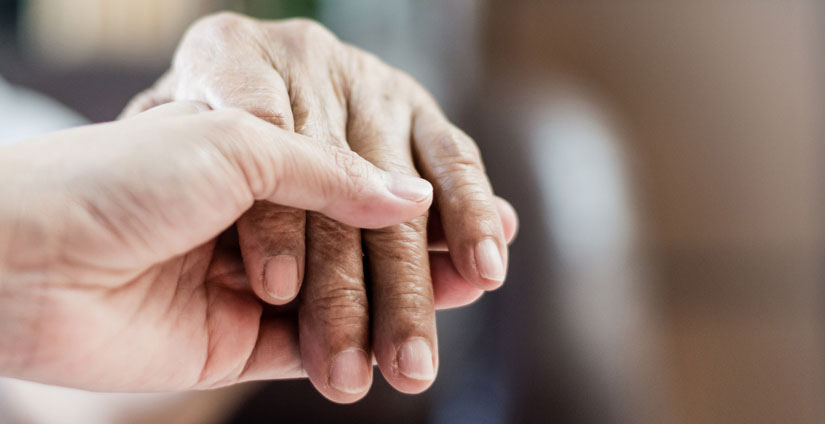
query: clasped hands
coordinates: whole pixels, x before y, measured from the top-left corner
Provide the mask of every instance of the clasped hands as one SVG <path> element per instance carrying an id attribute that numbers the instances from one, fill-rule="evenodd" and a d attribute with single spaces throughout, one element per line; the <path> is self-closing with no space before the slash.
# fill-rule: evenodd
<path id="1" fill-rule="evenodd" d="M 319 24 L 305 20 L 267 22 L 224 13 L 204 18 L 191 27 L 178 48 L 171 69 L 151 88 L 132 100 L 120 121 L 73 130 L 12 147 L 0 156 L 0 167 L 10 174 L 19 207 L 0 208 L 0 219 L 17 223 L 0 245 L 4 280 L 0 280 L 0 308 L 24 326 L 0 320 L 0 333 L 15 335 L 0 340 L 0 366 L 6 375 L 94 390 L 115 391 L 160 391 L 211 388 L 252 380 L 307 377 L 322 394 L 335 402 L 352 402 L 366 395 L 373 379 L 373 359 L 392 386 L 405 393 L 420 393 L 433 382 L 439 365 L 434 310 L 465 305 L 502 284 L 507 270 L 507 244 L 515 234 L 516 214 L 507 202 L 493 195 L 476 144 L 445 118 L 431 96 L 414 80 L 371 55 L 343 43 Z"/>

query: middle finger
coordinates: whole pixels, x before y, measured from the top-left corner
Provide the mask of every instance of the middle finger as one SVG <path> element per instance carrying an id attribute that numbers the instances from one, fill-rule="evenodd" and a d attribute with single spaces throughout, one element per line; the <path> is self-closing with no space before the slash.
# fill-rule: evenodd
<path id="1" fill-rule="evenodd" d="M 306 275 L 300 298 L 299 315 L 299 341 L 305 369 L 315 387 L 326 397 L 337 402 L 354 402 L 365 395 L 372 383 L 372 368 L 369 358 L 369 310 L 364 278 L 360 231 L 317 213 L 309 212 L 307 216 Z M 347 147 L 344 132 L 346 118 L 343 105 L 339 101 L 330 82 L 321 78 L 310 79 L 311 70 L 292 75 L 290 86 L 296 130 L 318 140 L 326 140 L 341 147 Z"/>
<path id="2" fill-rule="evenodd" d="M 435 377 L 438 364 L 434 298 L 429 266 L 427 240 L 427 215 L 405 223 L 377 230 L 364 231 L 363 235 L 369 267 L 372 314 L 372 346 L 382 374 L 397 390 L 407 393 L 418 393 L 429 387 Z M 352 109 L 348 120 L 347 135 L 351 147 L 364 158 L 383 169 L 417 176 L 410 151 L 411 121 L 411 110 L 406 103 L 397 101 L 400 93 L 389 91 L 398 88 L 394 83 L 386 87 L 357 90 L 372 95 L 360 97 L 354 94 L 350 101 L 358 106 Z"/>

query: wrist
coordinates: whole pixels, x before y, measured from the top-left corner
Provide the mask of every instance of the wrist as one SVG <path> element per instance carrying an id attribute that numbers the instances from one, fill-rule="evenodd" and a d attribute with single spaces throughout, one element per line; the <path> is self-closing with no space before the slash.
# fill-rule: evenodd
<path id="1" fill-rule="evenodd" d="M 38 318 L 41 314 L 42 304 L 36 285 L 27 284 L 27 280 L 37 279 L 43 272 L 40 263 L 42 256 L 38 254 L 35 227 L 32 211 L 38 209 L 28 206 L 24 195 L 27 191 L 24 179 L 26 172 L 17 168 L 21 162 L 13 159 L 7 150 L 0 149 L 0 200 L 0 278 L 0 376 L 22 376 L 26 373 L 23 369 L 35 345 L 35 331 Z"/>
<path id="2" fill-rule="evenodd" d="M 37 284 L 47 281 L 38 277 L 46 274 L 49 258 L 55 251 L 53 224 L 60 221 L 54 219 L 55 214 L 48 211 L 58 211 L 55 191 L 48 188 L 59 186 L 51 182 L 43 183 L 43 179 L 48 181 L 49 172 L 36 164 L 35 158 L 42 153 L 43 149 L 31 148 L 30 144 L 38 143 L 36 139 L 0 149 L 0 295 L 19 289 L 24 280 L 38 279 Z"/>

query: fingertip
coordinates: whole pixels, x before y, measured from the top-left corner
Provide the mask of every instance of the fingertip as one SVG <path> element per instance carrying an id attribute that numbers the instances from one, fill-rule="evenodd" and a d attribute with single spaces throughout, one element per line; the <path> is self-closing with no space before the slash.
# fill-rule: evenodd
<path id="1" fill-rule="evenodd" d="M 438 365 L 437 349 L 434 342 L 422 334 L 418 334 L 394 343 L 384 345 L 385 349 L 377 348 L 376 355 L 376 361 L 385 380 L 397 391 L 407 394 L 418 394 L 428 389 L 434 382 L 437 375 Z"/>
<path id="2" fill-rule="evenodd" d="M 411 221 L 427 213 L 432 197 L 416 203 L 388 195 L 379 195 L 374 197 L 367 197 L 349 202 L 349 205 L 334 203 L 320 211 L 321 213 L 350 226 L 365 229 L 380 229 Z"/>
<path id="3" fill-rule="evenodd" d="M 312 383 L 323 396 L 336 403 L 352 403 L 364 397 L 372 384 L 373 369 L 370 363 L 370 311 L 368 298 L 363 280 L 363 263 L 360 231 L 346 226 L 320 214 L 310 213 L 307 217 L 307 240 L 305 280 L 299 298 L 299 338 L 304 365 Z"/>
<path id="4" fill-rule="evenodd" d="M 381 171 L 387 194 L 384 202 L 373 202 L 367 201 L 366 206 L 378 215 L 378 219 L 374 226 L 364 228 L 382 228 L 410 221 L 427 213 L 433 201 L 433 187 L 427 180 L 413 176 L 392 172 Z"/>
<path id="5" fill-rule="evenodd" d="M 453 265 L 464 282 L 482 291 L 492 291 L 501 287 L 505 281 L 507 269 L 507 248 L 500 237 L 486 236 L 475 242 L 464 242 L 455 247 L 450 249 L 449 254 Z"/>
<path id="6" fill-rule="evenodd" d="M 372 383 L 371 372 L 372 367 L 366 352 L 362 349 L 357 349 L 353 348 L 341 352 L 335 355 L 332 361 L 329 372 L 329 383 L 331 387 L 341 393 L 341 396 L 336 396 L 336 398 L 340 398 L 342 402 L 353 402 L 363 397 L 369 389 Z"/>
<path id="7" fill-rule="evenodd" d="M 485 238 L 474 246 L 474 260 L 475 270 L 479 278 L 481 288 L 485 290 L 493 290 L 499 288 L 504 282 L 506 275 L 506 264 L 504 256 L 497 242 L 492 238 Z"/>
<path id="8" fill-rule="evenodd" d="M 509 244 L 514 240 L 518 233 L 519 225 L 518 215 L 512 204 L 502 197 L 496 196 L 494 198 L 500 218 L 506 242 Z"/>
<path id="9" fill-rule="evenodd" d="M 316 389 L 327 399 L 335 403 L 344 405 L 354 403 L 364 398 L 369 392 L 372 382 L 371 377 L 368 384 L 362 391 L 356 392 L 349 392 L 337 389 L 331 385 L 324 389 L 318 388 L 316 385 Z"/>
<path id="10" fill-rule="evenodd" d="M 435 369 L 432 349 L 430 347 L 428 342 L 422 338 L 416 337 L 407 341 L 399 348 L 397 356 L 398 369 L 400 374 L 409 379 L 424 382 L 432 382 L 435 378 Z"/>
<path id="11" fill-rule="evenodd" d="M 427 181 L 417 177 L 382 170 L 353 152 L 337 149 L 332 152 L 330 163 L 334 170 L 335 177 L 327 183 L 336 190 L 326 189 L 330 194 L 322 196 L 323 200 L 306 201 L 318 205 L 307 209 L 315 210 L 334 219 L 350 226 L 367 229 L 383 228 L 409 221 L 426 214 L 433 201 L 433 186 Z M 329 149 L 324 149 L 325 153 L 329 153 Z"/>
<path id="12" fill-rule="evenodd" d="M 387 188 L 392 194 L 403 201 L 410 202 L 420 205 L 427 205 L 424 207 L 429 207 L 432 201 L 433 195 L 433 187 L 430 182 L 424 179 L 412 176 L 390 172 L 385 172 L 384 175 Z"/>
<path id="13" fill-rule="evenodd" d="M 476 301 L 483 295 L 484 291 L 465 280 L 456 269 L 448 253 L 430 253 L 430 266 L 433 285 L 434 298 L 436 309 L 448 309 L 460 307 L 468 305 Z"/>
<path id="14" fill-rule="evenodd" d="M 266 202 L 255 202 L 252 207 L 237 221 L 238 242 L 250 284 L 254 292 L 262 301 L 274 305 L 281 305 L 291 302 L 297 296 L 303 281 L 305 257 L 305 238 L 306 212 Z"/>
<path id="15" fill-rule="evenodd" d="M 270 303 L 278 305 L 287 303 L 293 300 L 297 295 L 300 287 L 301 279 L 297 257 L 290 255 L 277 255 L 266 260 L 262 277 L 265 290 L 271 298 Z"/>
<path id="16" fill-rule="evenodd" d="M 437 356 L 431 343 L 425 337 L 415 336 L 407 339 L 400 344 L 396 346 L 394 357 L 386 358 L 392 364 L 388 367 L 382 367 L 381 369 L 387 381 L 398 391 L 407 394 L 418 394 L 424 392 L 434 383 L 437 373 Z"/>

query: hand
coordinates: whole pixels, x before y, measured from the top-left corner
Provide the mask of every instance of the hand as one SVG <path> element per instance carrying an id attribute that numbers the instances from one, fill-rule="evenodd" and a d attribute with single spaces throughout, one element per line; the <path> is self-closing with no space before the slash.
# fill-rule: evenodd
<path id="1" fill-rule="evenodd" d="M 111 391 L 161 391 L 216 387 L 253 379 L 289 378 L 305 375 L 300 358 L 295 317 L 268 315 L 248 284 L 240 258 L 218 237 L 259 199 L 315 211 L 353 226 L 384 227 L 422 215 L 431 204 L 433 188 L 424 180 L 383 172 L 349 151 L 337 149 L 278 128 L 239 110 L 205 111 L 205 104 L 172 103 L 120 122 L 78 128 L 0 149 L 0 290 L 0 375 L 94 390 Z"/>
<path id="2" fill-rule="evenodd" d="M 327 397 L 338 402 L 354 402 L 366 393 L 372 381 L 371 350 L 387 380 L 397 389 L 412 394 L 428 388 L 435 376 L 438 366 L 434 308 L 462 306 L 501 284 L 506 273 L 507 245 L 516 229 L 515 211 L 504 201 L 493 196 L 475 142 L 447 121 L 429 94 L 407 75 L 386 65 L 373 56 L 341 42 L 319 24 L 305 20 L 265 22 L 225 13 L 205 18 L 192 26 L 178 48 L 172 68 L 154 87 L 134 100 L 123 114 L 128 115 L 168 101 L 186 99 L 206 102 L 215 108 L 240 107 L 282 128 L 353 150 L 380 168 L 425 177 L 435 186 L 437 210 L 430 218 L 431 234 L 442 234 L 440 240 L 431 238 L 428 247 L 426 215 L 396 226 L 362 232 L 319 215 L 259 202 L 237 224 L 243 259 L 254 291 L 263 300 L 276 306 L 292 301 L 303 281 L 299 320 L 301 349 L 306 369 L 315 386 Z M 364 271 L 361 250 L 362 240 L 369 267 Z"/>

